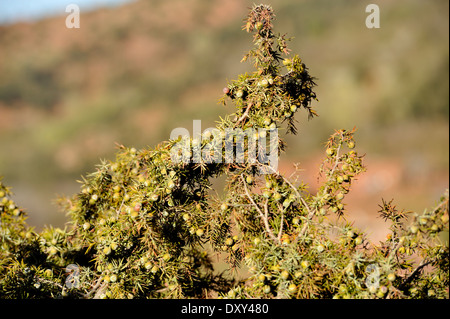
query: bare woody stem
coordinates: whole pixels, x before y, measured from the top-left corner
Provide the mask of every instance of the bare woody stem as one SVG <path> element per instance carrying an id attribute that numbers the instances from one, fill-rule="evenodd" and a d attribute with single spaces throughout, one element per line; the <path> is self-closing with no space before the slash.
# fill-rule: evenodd
<path id="1" fill-rule="evenodd" d="M 307 220 L 311 220 L 314 215 L 315 211 L 316 210 L 311 210 L 307 203 L 306 202 L 297 189 L 291 182 L 278 172 L 274 170 L 271 166 L 266 166 L 271 169 L 273 173 L 280 177 L 292 188 L 296 195 L 300 200 L 308 212 Z M 302 237 L 307 228 L 307 224 L 305 224 L 298 236 L 298 237 Z M 281 235 L 282 227 L 283 227 L 281 224 L 280 229 L 279 237 L 281 240 Z"/>
<path id="2" fill-rule="evenodd" d="M 241 117 L 239 118 L 235 124 L 235 127 L 237 127 L 239 123 L 245 119 L 245 118 L 249 116 L 248 115 L 250 109 L 252 105 L 253 104 L 249 103 L 245 111 Z"/>
<path id="3" fill-rule="evenodd" d="M 280 209 L 281 213 L 280 227 L 277 239 L 279 240 L 277 241 L 281 241 L 282 234 L 283 230 L 284 222 L 284 209 Z"/>
<path id="4" fill-rule="evenodd" d="M 432 260 L 426 262 L 424 261 L 426 260 L 422 261 L 420 265 L 406 278 L 398 288 L 400 290 L 404 291 L 405 288 L 423 268 L 433 262 Z"/>
<path id="5" fill-rule="evenodd" d="M 270 227 L 268 220 L 268 204 L 267 206 L 268 201 L 267 200 L 264 206 L 265 213 L 262 212 L 260 208 L 255 202 L 249 192 L 248 188 L 247 188 L 245 179 L 243 175 L 241 174 L 240 176 L 243 183 L 244 188 L 246 195 L 259 214 L 259 216 L 263 221 L 266 230 L 269 236 L 274 242 L 278 243 L 280 242 L 278 238 L 274 235 Z"/>
<path id="6" fill-rule="evenodd" d="M 278 172 L 274 170 L 271 166 L 268 165 L 264 165 L 264 167 L 266 167 L 270 169 L 277 177 L 281 177 L 284 181 L 287 184 L 292 188 L 296 195 L 300 200 L 305 207 L 308 212 L 308 214 L 312 216 L 314 213 L 315 212 L 311 210 L 306 202 L 298 191 L 297 189 L 291 182 Z"/>
<path id="7" fill-rule="evenodd" d="M 341 146 L 341 144 L 339 144 L 336 151 L 336 157 L 332 170 L 330 171 L 330 175 L 331 177 L 334 173 L 340 162 L 339 159 L 339 154 Z M 306 222 L 305 224 L 299 233 L 298 238 L 302 238 L 303 236 L 306 231 L 308 225 Z M 307 221 L 311 220 L 314 215 L 315 211 L 316 210 L 312 210 L 312 211 L 308 209 L 309 213 L 307 217 Z M 328 185 L 327 184 L 323 192 L 323 193 L 327 193 L 328 189 Z M 343 139 L 342 133 L 341 135 L 341 139 Z M 304 202 L 303 198 L 302 201 L 303 202 Z"/>

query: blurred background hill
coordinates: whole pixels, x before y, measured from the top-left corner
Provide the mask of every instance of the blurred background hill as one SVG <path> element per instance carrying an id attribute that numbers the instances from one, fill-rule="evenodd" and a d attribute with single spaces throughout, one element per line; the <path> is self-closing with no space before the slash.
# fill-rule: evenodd
<path id="1" fill-rule="evenodd" d="M 192 119 L 201 119 L 203 128 L 213 126 L 218 117 L 233 111 L 231 102 L 225 108 L 217 103 L 227 82 L 243 72 L 252 70 L 250 63 L 239 63 L 244 53 L 251 48 L 251 36 L 241 30 L 243 20 L 254 1 L 240 0 L 140 0 L 117 6 L 81 11 L 81 29 L 65 28 L 66 12 L 50 17 L 0 25 L 0 173 L 5 183 L 13 187 L 15 198 L 30 213 L 29 223 L 39 229 L 45 224 L 63 225 L 67 218 L 51 202 L 60 194 L 69 195 L 78 191 L 80 176 L 93 171 L 100 159 L 114 159 L 115 143 L 138 148 L 151 147 L 168 138 L 172 129 L 185 126 L 192 132 Z M 275 30 L 293 37 L 290 48 L 300 55 L 317 81 L 318 102 L 313 105 L 321 116 L 311 121 L 297 112 L 299 135 L 288 137 L 288 149 L 279 168 L 286 172 L 292 171 L 292 162 L 299 162 L 304 170 L 301 177 L 315 188 L 323 144 L 334 129 L 358 127 L 356 137 L 359 151 L 366 154 L 367 172 L 355 185 L 355 192 L 347 199 L 348 207 L 359 220 L 360 226 L 377 235 L 369 226 L 382 222 L 374 217 L 382 198 L 389 200 L 393 198 L 400 208 L 420 211 L 433 206 L 449 184 L 449 16 L 449 2 L 445 0 L 353 1 L 329 0 L 271 0 L 276 15 Z M 381 16 L 381 29 L 369 29 L 365 27 L 366 7 L 370 3 L 379 4 Z"/>

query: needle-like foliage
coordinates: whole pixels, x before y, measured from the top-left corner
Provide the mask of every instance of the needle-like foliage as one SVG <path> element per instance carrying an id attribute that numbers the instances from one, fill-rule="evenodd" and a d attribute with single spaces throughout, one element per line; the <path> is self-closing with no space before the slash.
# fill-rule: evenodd
<path id="1" fill-rule="evenodd" d="M 95 171 L 82 179 L 80 193 L 59 200 L 70 221 L 64 229 L 48 227 L 38 233 L 26 224 L 26 213 L 11 198 L 10 189 L 0 182 L 0 298 L 448 298 L 448 191 L 434 208 L 419 215 L 398 210 L 392 202 L 382 201 L 379 216 L 390 223 L 391 234 L 382 243 L 372 243 L 363 232 L 346 221 L 345 199 L 360 174 L 364 172 L 363 156 L 358 153 L 354 139 L 355 130 L 336 130 L 325 144 L 323 164 L 320 168 L 322 183 L 316 192 L 311 192 L 301 180 L 301 169 L 294 178 L 284 176 L 270 163 L 250 156 L 252 141 L 268 142 L 276 131 L 286 129 L 286 133 L 297 133 L 294 115 L 303 109 L 311 119 L 317 115 L 310 103 L 316 99 L 314 79 L 299 56 L 290 54 L 285 36 L 276 34 L 273 29 L 274 13 L 269 5 L 255 5 L 248 15 L 243 29 L 253 35 L 253 47 L 243 60 L 250 60 L 256 70 L 239 76 L 225 87 L 221 102 L 235 104 L 235 112 L 218 122 L 216 133 L 202 133 L 201 138 L 182 138 L 163 142 L 154 148 L 138 150 L 120 145 L 115 160 L 103 160 Z M 240 281 L 229 271 L 218 272 L 214 269 L 216 254 L 229 264 L 229 269 L 247 268 L 249 275 Z M 212 178 L 226 176 L 225 194 L 219 197 L 211 194 Z M 225 145 L 243 148 L 243 157 L 233 161 L 216 161 L 227 157 Z M 282 133 L 270 141 L 279 155 L 286 148 Z M 181 144 L 189 148 L 187 153 L 175 148 Z M 182 156 L 181 160 L 175 160 L 174 154 Z M 263 154 L 268 146 L 263 143 Z M 232 129 L 235 135 L 226 135 Z"/>

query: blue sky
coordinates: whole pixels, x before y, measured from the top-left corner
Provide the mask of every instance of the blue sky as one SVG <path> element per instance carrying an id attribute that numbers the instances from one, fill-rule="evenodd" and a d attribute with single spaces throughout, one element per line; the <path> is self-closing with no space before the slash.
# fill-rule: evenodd
<path id="1" fill-rule="evenodd" d="M 135 1 L 133 0 L 0 0 L 0 24 L 7 24 L 19 21 L 32 21 L 49 16 L 62 15 L 66 15 L 65 9 L 68 4 L 77 4 L 80 8 L 80 12 L 94 9 L 99 7 L 119 5 L 128 2 Z"/>

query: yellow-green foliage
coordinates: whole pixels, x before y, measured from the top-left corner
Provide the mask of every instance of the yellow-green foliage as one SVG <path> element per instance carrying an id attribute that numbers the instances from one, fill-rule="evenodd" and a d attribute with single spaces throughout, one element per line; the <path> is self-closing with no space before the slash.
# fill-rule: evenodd
<path id="1" fill-rule="evenodd" d="M 353 135 L 356 130 L 337 130 L 326 143 L 324 159 L 320 171 L 323 181 L 316 193 L 309 192 L 308 186 L 273 171 L 263 175 L 258 168 L 272 169 L 266 163 L 245 161 L 241 163 L 177 162 L 172 160 L 170 151 L 179 140 L 165 141 L 153 149 L 138 150 L 121 146 L 114 161 L 103 161 L 94 172 L 83 179 L 80 193 L 59 201 L 71 220 L 65 229 L 46 228 L 38 234 L 25 224 L 25 212 L 12 201 L 10 190 L 0 183 L 0 297 L 5 298 L 255 298 L 448 298 L 448 242 L 442 234 L 448 233 L 448 191 L 435 208 L 420 215 L 398 210 L 392 203 L 383 201 L 380 207 L 380 216 L 390 223 L 391 233 L 383 243 L 371 243 L 364 233 L 345 221 L 346 208 L 343 201 L 351 189 L 352 183 L 364 170 L 363 157 L 357 152 Z M 288 133 L 296 133 L 294 114 L 301 109 L 307 110 L 310 119 L 318 114 L 311 108 L 311 101 L 316 98 L 314 91 L 315 83 L 299 56 L 289 57 L 286 37 L 273 33 L 273 13 L 270 6 L 254 5 L 243 28 L 253 35 L 254 48 L 243 58 L 253 61 L 256 71 L 239 76 L 224 89 L 223 103 L 232 101 L 236 106 L 236 112 L 217 123 L 219 131 L 232 128 L 286 128 Z M 249 269 L 249 276 L 241 281 L 215 272 L 212 257 L 217 253 L 224 255 L 231 268 L 244 264 Z M 212 178 L 225 175 L 227 183 L 224 199 L 216 198 L 210 191 Z M 278 149 L 284 151 L 284 140 L 279 136 Z M 200 144 L 203 148 L 212 142 L 204 138 Z M 205 250 L 207 243 L 213 251 Z"/>

